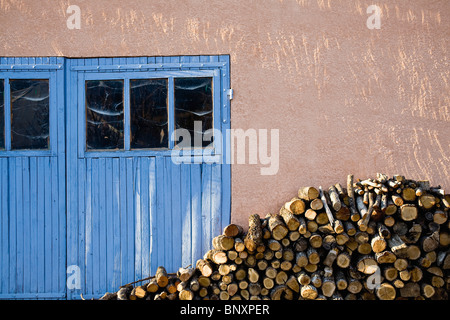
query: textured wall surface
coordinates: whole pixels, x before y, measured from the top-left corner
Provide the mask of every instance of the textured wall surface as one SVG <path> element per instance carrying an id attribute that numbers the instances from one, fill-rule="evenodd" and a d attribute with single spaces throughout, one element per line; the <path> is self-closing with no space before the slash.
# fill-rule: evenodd
<path id="1" fill-rule="evenodd" d="M 232 168 L 232 222 L 247 224 L 247 217 L 252 213 L 276 212 L 282 204 L 296 194 L 297 187 L 305 185 L 325 186 L 338 182 L 345 183 L 346 175 L 351 172 L 357 177 L 366 178 L 381 172 L 391 175 L 398 173 L 414 179 L 429 179 L 434 183 L 450 189 L 450 132 L 448 42 L 450 34 L 450 1 L 407 1 L 288 0 L 208 1 L 201 0 L 181 1 L 155 0 L 150 1 L 86 0 L 0 0 L 0 56 L 57 56 L 78 57 L 231 54 L 231 82 L 235 92 L 231 113 L 231 128 L 254 129 L 279 129 L 279 172 L 272 176 L 262 176 L 259 169 L 265 165 L 234 164 Z M 367 7 L 374 3 L 382 9 L 380 30 L 371 30 L 366 27 Z M 77 4 L 81 10 L 81 29 L 69 30 L 66 25 L 68 5 Z"/>

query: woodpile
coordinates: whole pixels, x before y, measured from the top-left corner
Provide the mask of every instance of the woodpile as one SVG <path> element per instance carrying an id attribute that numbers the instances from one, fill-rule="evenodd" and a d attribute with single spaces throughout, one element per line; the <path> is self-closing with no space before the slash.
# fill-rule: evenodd
<path id="1" fill-rule="evenodd" d="M 399 175 L 389 178 L 383 174 L 377 174 L 376 179 L 356 180 L 349 174 L 345 187 L 338 183 L 327 188 L 304 187 L 299 189 L 297 195 L 283 205 L 277 213 L 261 217 L 257 214 L 250 215 L 248 230 L 245 234 L 243 227 L 233 224 L 227 226 L 212 242 L 213 248 L 197 261 L 195 266 L 180 268 L 176 274 L 168 274 L 163 267 L 159 267 L 155 276 L 122 286 L 118 292 L 105 294 L 101 299 L 133 300 L 139 299 L 154 300 L 168 299 L 193 300 L 302 300 L 306 299 L 325 300 L 346 300 L 447 299 L 450 286 L 449 214 L 450 208 L 450 197 L 439 187 L 432 187 L 428 181 L 408 180 Z"/>

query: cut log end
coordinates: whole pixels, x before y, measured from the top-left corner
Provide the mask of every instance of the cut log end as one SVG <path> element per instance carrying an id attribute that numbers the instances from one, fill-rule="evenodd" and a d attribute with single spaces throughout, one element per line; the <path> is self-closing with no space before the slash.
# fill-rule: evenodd
<path id="1" fill-rule="evenodd" d="M 376 293 L 377 297 L 381 300 L 394 300 L 396 297 L 396 290 L 391 284 L 387 283 L 383 283 L 378 287 L 376 289 Z"/>
<path id="2" fill-rule="evenodd" d="M 313 200 L 319 197 L 319 191 L 314 187 L 303 187 L 298 190 L 298 197 L 301 199 L 309 201 Z"/>

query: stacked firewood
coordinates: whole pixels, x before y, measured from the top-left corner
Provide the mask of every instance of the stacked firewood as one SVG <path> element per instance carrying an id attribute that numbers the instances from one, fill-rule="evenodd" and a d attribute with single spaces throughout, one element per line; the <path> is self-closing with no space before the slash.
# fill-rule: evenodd
<path id="1" fill-rule="evenodd" d="M 299 189 L 297 196 L 285 203 L 277 214 L 271 214 L 261 217 L 257 214 L 250 215 L 247 233 L 240 225 L 231 224 L 224 229 L 222 234 L 213 239 L 213 248 L 197 261 L 195 266 L 180 268 L 176 274 L 168 274 L 163 267 L 159 267 L 155 275 L 138 285 L 129 284 L 122 286 L 118 292 L 105 294 L 102 299 L 132 300 L 137 299 L 158 300 L 163 299 L 244 300 L 314 299 L 319 300 L 332 299 L 336 300 L 375 299 L 387 300 L 402 299 L 447 299 L 450 288 L 450 263 L 449 236 L 450 222 L 448 218 L 450 197 L 439 187 L 431 187 L 429 182 L 409 180 L 399 175 L 389 178 L 383 174 L 377 174 L 376 179 L 354 180 L 352 175 L 348 175 L 346 187 L 338 183 L 327 188 L 304 187 Z"/>

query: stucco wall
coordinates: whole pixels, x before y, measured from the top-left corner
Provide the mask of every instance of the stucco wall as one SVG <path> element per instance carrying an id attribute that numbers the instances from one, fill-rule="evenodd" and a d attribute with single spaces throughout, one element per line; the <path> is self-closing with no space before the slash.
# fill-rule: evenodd
<path id="1" fill-rule="evenodd" d="M 410 1 L 288 0 L 204 1 L 133 0 L 125 1 L 98 0 L 94 1 L 78 0 L 0 0 L 0 56 L 63 56 L 72 57 L 231 54 L 231 82 L 235 92 L 231 113 L 231 128 L 280 129 L 280 161 L 278 174 L 271 176 L 261 176 L 260 165 L 232 165 L 232 221 L 246 225 L 248 214 L 274 212 L 303 185 L 327 185 L 338 182 L 345 183 L 346 175 L 351 172 L 357 177 L 364 178 L 383 172 L 389 175 L 399 173 L 411 178 L 426 179 L 450 189 L 450 132 L 448 42 L 450 31 L 450 1 Z M 374 3 L 382 9 L 381 30 L 371 30 L 366 27 L 367 7 Z M 66 25 L 67 8 L 72 3 L 81 8 L 81 29 L 69 30 Z"/>

